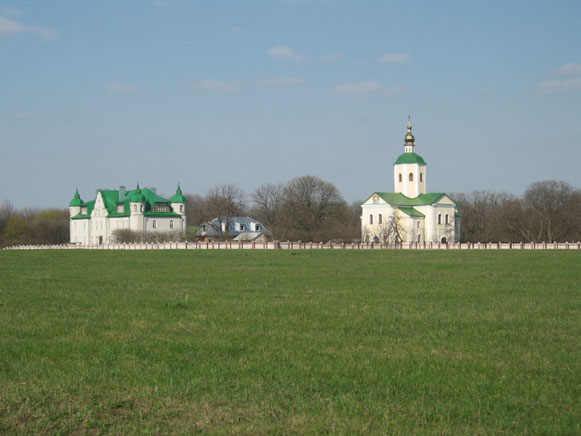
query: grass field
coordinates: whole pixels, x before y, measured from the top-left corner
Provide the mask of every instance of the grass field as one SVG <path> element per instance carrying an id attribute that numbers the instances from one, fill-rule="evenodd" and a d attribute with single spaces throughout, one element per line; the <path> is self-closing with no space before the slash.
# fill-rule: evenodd
<path id="1" fill-rule="evenodd" d="M 432 252 L 398 251 L 208 252 L 0 251 L 0 434 L 347 434 L 453 434 L 581 434 L 581 255 L 577 252 Z"/>

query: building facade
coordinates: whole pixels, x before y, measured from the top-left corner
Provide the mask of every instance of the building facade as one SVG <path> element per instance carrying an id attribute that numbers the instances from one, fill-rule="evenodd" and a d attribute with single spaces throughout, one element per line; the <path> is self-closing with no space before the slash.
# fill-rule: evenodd
<path id="1" fill-rule="evenodd" d="M 122 186 L 117 190 L 109 190 L 101 189 L 97 190 L 95 199 L 85 202 L 81 198 L 77 190 L 69 205 L 70 217 L 70 242 L 75 244 L 92 245 L 98 245 L 116 242 L 114 236 L 116 230 L 126 229 L 143 234 L 150 233 L 173 232 L 183 236 L 186 230 L 186 199 L 182 192 L 179 183 L 175 194 L 168 200 L 157 195 L 155 189 L 140 188 L 138 183 L 135 190 L 127 190 Z"/>
<path id="2" fill-rule="evenodd" d="M 412 132 L 411 120 L 407 127 L 404 144 L 404 153 L 399 156 L 393 165 L 394 192 L 373 192 L 362 205 L 361 223 L 362 227 L 362 240 L 369 242 L 373 241 L 386 243 L 409 242 L 457 242 L 460 237 L 460 217 L 458 213 L 456 204 L 446 193 L 427 193 L 427 164 L 422 157 L 415 152 L 415 138 Z"/>

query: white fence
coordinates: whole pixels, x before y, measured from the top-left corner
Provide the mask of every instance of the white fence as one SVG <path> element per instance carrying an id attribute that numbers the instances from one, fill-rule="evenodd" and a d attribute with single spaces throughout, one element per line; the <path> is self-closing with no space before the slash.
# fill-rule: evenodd
<path id="1" fill-rule="evenodd" d="M 232 242 L 177 242 L 155 243 L 108 244 L 96 245 L 65 244 L 57 245 L 25 245 L 15 246 L 4 248 L 10 250 L 68 249 L 81 250 L 218 250 L 303 250 L 326 249 L 349 250 L 382 250 L 386 249 L 409 250 L 581 250 L 581 242 L 523 243 L 502 242 L 474 243 L 407 243 L 391 244 L 369 243 L 334 243 L 330 242 L 324 243 L 280 241 L 268 242 Z"/>

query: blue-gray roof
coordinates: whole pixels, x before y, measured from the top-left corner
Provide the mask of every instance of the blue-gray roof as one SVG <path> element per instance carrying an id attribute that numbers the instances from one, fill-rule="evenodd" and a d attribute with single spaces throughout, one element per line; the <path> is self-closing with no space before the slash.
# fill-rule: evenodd
<path id="1" fill-rule="evenodd" d="M 262 223 L 248 216 L 229 217 L 229 230 L 227 234 L 234 237 L 242 233 L 251 232 L 263 232 L 268 235 L 271 233 L 266 229 Z M 219 217 L 202 224 L 201 228 L 195 234 L 199 236 L 219 236 L 219 231 L 215 229 L 221 228 L 221 223 L 226 222 L 228 217 Z M 260 227 L 257 229 L 257 225 Z"/>

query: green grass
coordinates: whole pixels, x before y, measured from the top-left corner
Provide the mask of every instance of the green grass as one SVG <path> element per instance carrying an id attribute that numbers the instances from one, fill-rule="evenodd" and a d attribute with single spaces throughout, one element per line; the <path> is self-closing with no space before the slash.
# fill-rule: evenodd
<path id="1" fill-rule="evenodd" d="M 183 252 L 0 251 L 0 434 L 347 434 L 453 434 L 581 434 L 581 257 L 579 252 L 425 252 L 403 251 L 347 252 L 340 251 L 258 252 L 221 251 Z"/>

